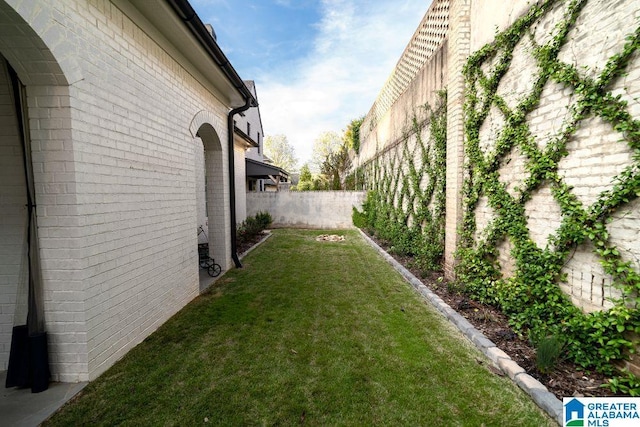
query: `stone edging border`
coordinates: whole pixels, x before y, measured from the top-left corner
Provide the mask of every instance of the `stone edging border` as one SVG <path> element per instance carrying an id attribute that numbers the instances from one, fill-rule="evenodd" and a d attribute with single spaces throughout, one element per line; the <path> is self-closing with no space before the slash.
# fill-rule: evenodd
<path id="1" fill-rule="evenodd" d="M 413 287 L 416 291 L 452 323 L 484 354 L 513 381 L 532 398 L 535 403 L 560 425 L 562 425 L 562 402 L 541 383 L 530 375 L 482 333 L 435 294 L 408 270 L 397 261 L 361 230 L 358 230 L 366 242 L 379 252 L 387 262 L 393 266 Z"/>
<path id="2" fill-rule="evenodd" d="M 265 241 L 272 235 L 270 230 L 264 230 L 264 232 L 265 236 L 259 241 L 251 247 L 241 254 L 239 255 L 239 259 L 243 259 L 246 256 L 257 247 L 263 243 Z"/>

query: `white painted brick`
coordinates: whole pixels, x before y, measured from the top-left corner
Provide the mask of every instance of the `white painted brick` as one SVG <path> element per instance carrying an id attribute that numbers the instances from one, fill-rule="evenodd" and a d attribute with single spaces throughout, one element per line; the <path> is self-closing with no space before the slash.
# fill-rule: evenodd
<path id="1" fill-rule="evenodd" d="M 107 9 L 75 0 L 42 3 L 31 24 L 54 51 L 50 58 L 57 57 L 72 86 L 59 87 L 46 84 L 60 80 L 61 72 L 49 68 L 50 76 L 40 75 L 40 85 L 27 84 L 36 186 L 45 283 L 47 319 L 50 325 L 53 377 L 58 380 L 83 380 L 94 378 L 198 293 L 197 241 L 198 205 L 203 206 L 203 196 L 197 196 L 194 147 L 201 140 L 189 136 L 189 127 L 199 112 L 206 111 L 211 124 L 221 145 L 211 160 L 212 172 L 210 229 L 216 256 L 225 267 L 230 266 L 226 116 L 229 109 L 204 88 L 197 73 L 174 60 L 180 53 L 169 54 L 173 47 L 158 47 L 139 26 L 106 1 Z M 41 60 L 44 50 L 30 49 L 24 56 L 34 55 L 25 70 L 42 71 L 33 61 Z M 19 43 L 19 39 L 4 38 L 0 43 Z M 0 351 L 0 370 L 5 361 Z M 0 145 L 1 159 L 7 158 Z M 2 297 L 11 295 L 3 290 Z"/>

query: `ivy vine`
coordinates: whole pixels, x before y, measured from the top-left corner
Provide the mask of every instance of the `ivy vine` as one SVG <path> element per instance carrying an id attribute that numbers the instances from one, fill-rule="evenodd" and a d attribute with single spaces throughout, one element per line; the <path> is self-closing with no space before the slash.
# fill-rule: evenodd
<path id="1" fill-rule="evenodd" d="M 418 121 L 417 114 L 413 115 L 410 128 L 406 130 L 399 143 L 378 152 L 373 160 L 355 172 L 360 175 L 369 191 L 361 213 L 354 209 L 354 222 L 358 227 L 366 229 L 379 238 L 388 242 L 396 253 L 413 256 L 417 267 L 424 271 L 441 270 L 444 251 L 446 141 L 446 92 L 442 91 L 439 95 L 438 105 L 434 108 L 425 104 L 426 119 Z M 423 135 L 428 135 L 427 139 L 423 140 Z"/>
<path id="2" fill-rule="evenodd" d="M 586 77 L 573 65 L 561 62 L 557 57 L 588 0 L 546 0 L 533 5 L 527 13 L 487 45 L 470 57 L 464 70 L 466 82 L 465 123 L 465 152 L 467 160 L 463 190 L 464 212 L 456 273 L 459 282 L 474 298 L 497 305 L 509 316 L 512 325 L 520 334 L 539 337 L 550 335 L 562 337 L 567 343 L 568 356 L 580 366 L 614 375 L 615 363 L 637 348 L 637 335 L 640 331 L 639 295 L 640 277 L 635 266 L 623 259 L 618 248 L 609 239 L 607 224 L 624 205 L 636 199 L 640 193 L 640 122 L 631 116 L 626 102 L 611 92 L 611 85 L 627 72 L 628 65 L 640 47 L 640 27 L 628 36 L 621 52 L 611 57 L 596 78 Z M 601 193 L 595 203 L 585 207 L 558 171 L 559 162 L 568 155 L 567 145 L 586 119 L 598 117 L 612 126 L 634 153 L 634 162 L 615 177 L 609 189 Z M 576 308 L 558 286 L 565 278 L 562 270 L 576 248 L 588 242 L 592 244 L 605 272 L 611 276 L 622 297 L 614 300 L 612 309 L 586 314 Z M 560 133 L 550 140 L 544 148 L 539 148 L 526 120 L 539 105 L 543 90 L 550 82 L 571 90 L 576 99 Z M 539 72 L 528 95 L 523 98 L 511 109 L 496 90 L 511 65 L 514 49 L 525 37 L 529 38 Z M 540 248 L 531 240 L 525 212 L 525 204 L 542 186 L 548 186 L 561 211 L 562 219 L 559 229 L 552 235 L 546 248 Z M 511 152 L 519 152 L 525 159 L 526 178 L 519 189 L 511 194 L 499 179 L 499 170 Z M 480 129 L 494 107 L 503 115 L 505 124 L 491 151 L 483 150 L 480 143 Z M 554 30 L 554 35 L 548 43 L 539 46 L 533 35 L 533 28 L 554 8 L 562 7 L 566 3 L 564 16 Z M 498 260 L 498 245 L 506 240 L 511 244 L 511 256 L 516 261 L 513 277 L 503 278 Z M 484 196 L 495 216 L 483 232 L 481 239 L 477 239 L 475 211 Z"/>

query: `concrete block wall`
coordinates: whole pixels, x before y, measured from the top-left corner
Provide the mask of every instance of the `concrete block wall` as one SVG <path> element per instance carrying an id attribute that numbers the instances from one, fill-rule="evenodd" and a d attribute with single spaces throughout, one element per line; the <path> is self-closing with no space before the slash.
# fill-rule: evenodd
<path id="1" fill-rule="evenodd" d="M 273 227 L 295 227 L 325 229 L 349 229 L 354 228 L 352 221 L 352 207 L 362 210 L 362 204 L 366 196 L 366 192 L 358 191 L 311 191 L 305 192 L 286 191 L 282 192 L 253 192 L 247 194 L 247 215 L 252 216 L 261 211 L 270 213 L 273 219 Z"/>

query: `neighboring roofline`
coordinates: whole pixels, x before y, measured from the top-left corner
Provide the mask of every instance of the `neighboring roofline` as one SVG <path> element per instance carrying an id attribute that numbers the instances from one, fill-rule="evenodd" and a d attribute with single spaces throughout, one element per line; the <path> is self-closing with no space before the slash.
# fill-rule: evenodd
<path id="1" fill-rule="evenodd" d="M 259 146 L 258 142 L 254 141 L 251 137 L 241 130 L 241 129 L 234 125 L 234 133 L 238 135 L 250 145 L 250 146 L 255 147 L 259 147 Z"/>
<path id="2" fill-rule="evenodd" d="M 164 0 L 169 4 L 176 14 L 186 25 L 194 37 L 202 46 L 209 55 L 220 68 L 233 86 L 242 96 L 250 102 L 250 107 L 257 107 L 258 103 L 256 99 L 240 77 L 205 26 L 200 19 L 191 5 L 188 0 Z"/>
<path id="3" fill-rule="evenodd" d="M 261 114 L 260 109 L 258 106 L 257 109 L 258 119 L 260 124 L 260 128 L 262 132 L 262 136 L 264 140 L 264 134 L 265 134 L 261 118 Z M 253 90 L 253 94 L 257 101 L 258 97 L 257 92 L 257 88 L 254 80 L 246 80 L 245 82 L 249 81 L 252 82 Z"/>
<path id="4" fill-rule="evenodd" d="M 281 168 L 277 166 L 252 159 L 248 158 L 244 158 L 246 162 L 254 164 L 258 166 L 262 166 L 277 170 L 288 177 L 291 175 L 288 172 Z"/>

